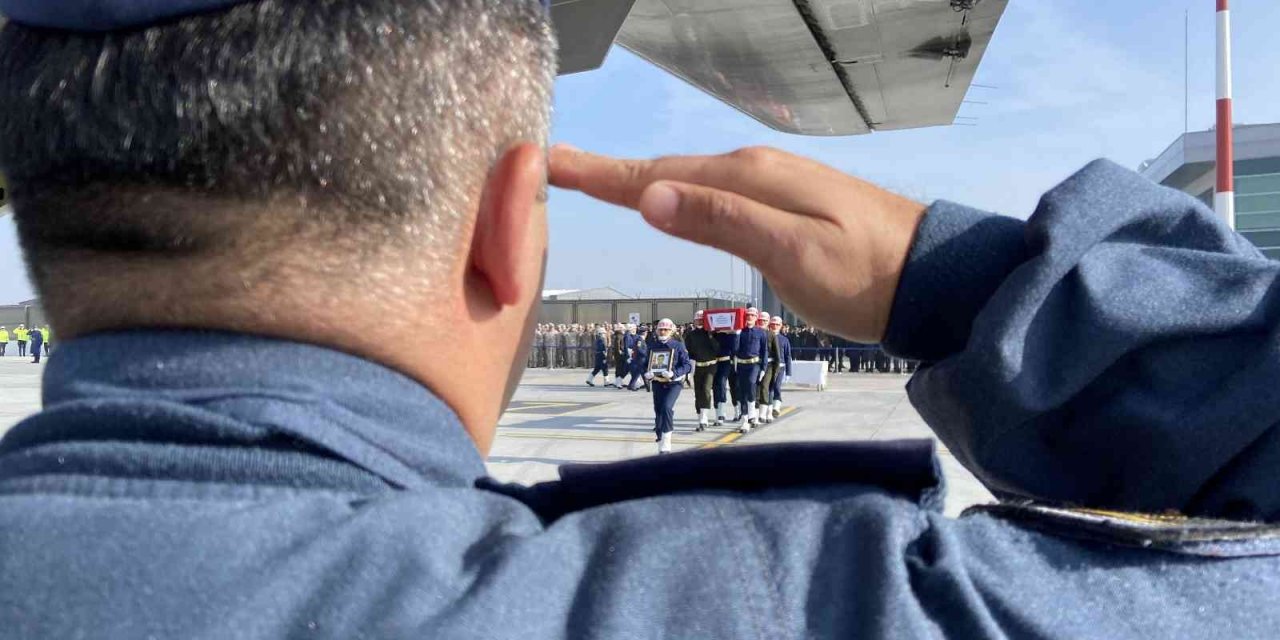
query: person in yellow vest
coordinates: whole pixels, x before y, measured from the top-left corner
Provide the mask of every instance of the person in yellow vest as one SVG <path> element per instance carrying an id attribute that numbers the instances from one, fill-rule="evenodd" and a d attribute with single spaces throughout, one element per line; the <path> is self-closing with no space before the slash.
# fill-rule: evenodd
<path id="1" fill-rule="evenodd" d="M 0 325 L 0 357 L 4 357 L 7 345 L 10 340 L 10 334 L 6 327 Z"/>
<path id="2" fill-rule="evenodd" d="M 16 341 L 18 346 L 19 356 L 26 356 L 27 343 L 29 338 L 29 333 L 24 324 L 19 324 L 17 328 L 14 331 L 14 338 Z"/>
<path id="3" fill-rule="evenodd" d="M 43 351 L 46 358 L 51 355 L 51 330 L 47 325 L 39 329 L 39 331 L 42 335 L 43 341 Z"/>

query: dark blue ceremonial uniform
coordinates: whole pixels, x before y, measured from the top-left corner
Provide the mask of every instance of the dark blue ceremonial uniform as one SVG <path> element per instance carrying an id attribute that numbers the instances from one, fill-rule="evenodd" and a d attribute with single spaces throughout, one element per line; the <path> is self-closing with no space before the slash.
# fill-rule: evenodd
<path id="1" fill-rule="evenodd" d="M 683 382 L 663 382 L 655 378 L 651 383 L 655 416 L 655 434 L 660 435 L 674 430 L 674 408 L 683 387 Z M 668 368 L 673 374 L 671 379 L 678 379 L 691 373 L 694 368 L 686 348 L 681 342 L 673 338 L 664 343 L 658 342 L 650 348 L 649 355 L 665 352 L 671 353 L 671 364 Z"/>
<path id="2" fill-rule="evenodd" d="M 634 336 L 631 344 L 632 354 L 629 365 L 629 375 L 628 388 L 634 391 L 644 384 L 643 375 L 647 368 L 649 347 L 647 341 L 645 340 L 646 334 L 640 334 Z"/>
<path id="3" fill-rule="evenodd" d="M 1027 223 L 940 202 L 928 210 L 903 273 L 884 344 L 892 353 L 928 362 L 909 384 L 910 399 L 956 457 L 1007 503 L 951 520 L 940 513 L 942 486 L 931 442 L 886 442 L 730 448 L 608 465 L 564 466 L 560 480 L 531 487 L 501 486 L 486 478 L 483 462 L 456 415 L 425 387 L 381 365 L 318 346 L 225 333 L 138 331 L 71 339 L 45 371 L 42 412 L 19 423 L 0 440 L 0 625 L 4 638 L 475 638 L 652 637 L 766 639 L 829 637 L 1272 638 L 1280 631 L 1280 491 L 1274 477 L 1280 458 L 1280 263 L 1268 260 L 1197 201 L 1108 163 L 1096 163 L 1048 194 Z M 140 25 L 135 15 L 86 0 L 0 0 L 9 16 L 53 28 L 84 11 L 100 29 Z M 1232 521 L 1123 517 L 1044 506 L 1035 502 L 1188 514 Z M 234 4 L 236 0 L 175 0 L 133 3 L 170 16 Z M 759 357 L 750 329 L 737 353 Z"/>
<path id="4" fill-rule="evenodd" d="M 33 363 L 39 363 L 41 358 L 41 351 L 43 343 L 43 333 L 37 328 L 30 331 L 31 352 L 33 356 Z"/>
<path id="5" fill-rule="evenodd" d="M 609 374 L 608 363 L 608 352 L 609 346 L 607 342 L 604 338 L 597 335 L 594 340 L 594 366 L 590 376 L 592 379 L 598 374 L 602 374 L 607 378 Z"/>
<path id="6" fill-rule="evenodd" d="M 715 337 L 719 346 L 717 366 L 713 389 L 714 400 L 718 417 L 722 422 L 724 418 L 722 405 L 728 401 L 730 395 L 732 395 L 735 407 L 738 403 L 737 398 L 735 369 L 732 359 L 736 353 L 738 345 L 738 333 L 715 333 Z"/>
<path id="7" fill-rule="evenodd" d="M 739 406 L 739 410 L 743 416 L 748 415 L 750 409 L 756 399 L 760 372 L 766 356 L 765 331 L 756 327 L 751 327 L 741 331 L 738 336 L 738 346 L 736 352 L 737 363 L 736 370 Z"/>

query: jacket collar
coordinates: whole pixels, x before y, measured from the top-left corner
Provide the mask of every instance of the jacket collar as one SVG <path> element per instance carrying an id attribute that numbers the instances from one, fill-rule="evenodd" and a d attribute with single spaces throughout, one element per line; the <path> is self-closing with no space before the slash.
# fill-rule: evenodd
<path id="1" fill-rule="evenodd" d="M 328 348 L 270 338 L 219 332 L 146 330 L 94 335 L 66 342 L 45 369 L 43 392 L 44 412 L 14 428 L 5 438 L 6 450 L 35 434 L 43 416 L 55 416 L 63 409 L 96 405 L 121 415 L 107 422 L 154 420 L 168 411 L 187 414 L 194 410 L 220 424 L 259 429 L 295 437 L 380 476 L 394 486 L 413 488 L 436 485 L 469 486 L 485 474 L 483 460 L 454 412 L 424 386 L 384 366 Z"/>

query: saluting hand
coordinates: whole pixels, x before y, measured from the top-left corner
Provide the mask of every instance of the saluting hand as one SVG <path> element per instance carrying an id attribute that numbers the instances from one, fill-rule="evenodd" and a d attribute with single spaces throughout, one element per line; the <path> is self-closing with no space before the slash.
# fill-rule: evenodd
<path id="1" fill-rule="evenodd" d="M 899 278 L 925 207 L 814 161 L 770 148 L 749 148 L 718 156 L 680 156 L 646 160 L 622 160 L 592 154 L 559 144 L 551 150 L 549 166 L 551 184 L 640 211 L 648 223 L 667 234 L 730 252 L 758 268 L 787 306 L 814 325 L 857 341 L 876 343 L 884 336 Z"/>

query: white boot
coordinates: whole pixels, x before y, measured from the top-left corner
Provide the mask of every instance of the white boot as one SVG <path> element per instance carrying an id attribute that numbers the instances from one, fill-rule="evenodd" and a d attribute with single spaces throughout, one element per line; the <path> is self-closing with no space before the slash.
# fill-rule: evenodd
<path id="1" fill-rule="evenodd" d="M 594 382 L 595 376 L 591 375 L 585 381 L 588 386 L 592 386 L 593 387 L 595 386 Z"/>
<path id="2" fill-rule="evenodd" d="M 659 454 L 664 454 L 671 453 L 672 449 L 672 432 L 666 432 L 661 435 L 659 450 Z"/>
<path id="3" fill-rule="evenodd" d="M 764 414 L 764 422 L 770 424 L 774 421 L 774 414 L 772 406 L 766 405 L 763 410 Z"/>
<path id="4" fill-rule="evenodd" d="M 710 409 L 701 409 L 699 412 L 699 420 L 698 431 L 704 431 L 709 425 L 709 421 Z"/>
<path id="5" fill-rule="evenodd" d="M 604 378 L 603 386 L 607 387 L 612 385 L 612 383 L 609 376 L 606 374 Z"/>
<path id="6" fill-rule="evenodd" d="M 750 433 L 752 428 L 752 424 L 749 420 L 747 415 L 744 414 L 742 418 L 738 429 L 741 434 L 745 434 Z"/>
<path id="7" fill-rule="evenodd" d="M 716 421 L 715 422 L 715 426 L 722 426 L 726 420 L 725 413 L 726 403 L 722 403 L 724 402 L 718 404 L 716 409 L 717 413 Z"/>
<path id="8" fill-rule="evenodd" d="M 751 425 L 755 425 L 759 424 L 759 414 L 755 405 L 754 404 L 750 405 L 749 404 L 747 417 Z"/>
<path id="9" fill-rule="evenodd" d="M 780 414 L 782 407 L 781 400 L 775 400 L 773 404 L 773 409 L 774 413 Z"/>

